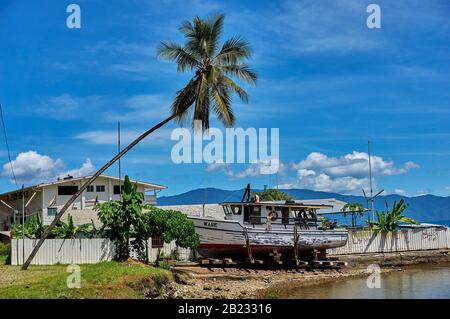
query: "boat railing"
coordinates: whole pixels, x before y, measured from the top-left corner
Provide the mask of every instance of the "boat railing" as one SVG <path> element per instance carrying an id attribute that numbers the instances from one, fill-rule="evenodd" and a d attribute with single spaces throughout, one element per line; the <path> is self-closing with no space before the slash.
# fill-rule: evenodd
<path id="1" fill-rule="evenodd" d="M 317 227 L 317 219 L 313 218 L 305 218 L 291 217 L 287 218 L 279 217 L 274 221 L 270 221 L 270 225 L 281 225 L 285 227 L 289 226 L 298 225 L 302 229 L 309 229 L 310 227 L 314 228 Z M 260 216 L 250 216 L 250 221 L 246 223 L 254 225 L 253 226 L 257 225 L 268 225 L 268 217 Z"/>

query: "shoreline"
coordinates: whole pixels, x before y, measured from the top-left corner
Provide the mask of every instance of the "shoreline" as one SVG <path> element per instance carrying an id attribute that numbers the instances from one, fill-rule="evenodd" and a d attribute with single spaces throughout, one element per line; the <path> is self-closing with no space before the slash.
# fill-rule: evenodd
<path id="1" fill-rule="evenodd" d="M 393 253 L 333 256 L 349 263 L 347 267 L 336 269 L 249 269 L 227 268 L 183 267 L 174 267 L 172 271 L 174 275 L 175 281 L 168 285 L 158 298 L 177 298 L 198 299 L 223 298 L 227 299 L 238 298 L 281 298 L 291 289 L 325 284 L 368 275 L 366 267 L 370 264 L 379 264 L 382 274 L 400 271 L 406 271 L 409 267 L 430 264 L 450 264 L 450 250 L 431 250 L 429 251 L 420 251 Z"/>

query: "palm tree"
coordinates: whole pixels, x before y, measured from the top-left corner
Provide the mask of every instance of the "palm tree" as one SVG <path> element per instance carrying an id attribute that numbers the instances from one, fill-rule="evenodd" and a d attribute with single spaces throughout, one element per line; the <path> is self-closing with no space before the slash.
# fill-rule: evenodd
<path id="1" fill-rule="evenodd" d="M 246 91 L 233 81 L 231 76 L 253 85 L 256 84 L 257 75 L 249 66 L 244 63 L 246 59 L 250 58 L 252 53 L 249 43 L 240 37 L 233 37 L 225 41 L 219 50 L 220 37 L 223 29 L 224 15 L 217 15 L 204 19 L 195 16 L 193 22 L 184 21 L 179 29 L 186 39 L 186 44 L 182 46 L 172 42 L 162 42 L 158 50 L 158 55 L 162 58 L 177 62 L 178 72 L 194 72 L 193 76 L 186 86 L 177 92 L 171 107 L 171 115 L 139 136 L 97 171 L 92 177 L 88 179 L 68 201 L 58 213 L 50 225 L 44 232 L 22 268 L 26 270 L 45 239 L 60 220 L 66 211 L 86 188 L 99 176 L 122 156 L 153 132 L 174 119 L 179 123 L 185 123 L 191 114 L 190 109 L 194 104 L 193 120 L 202 120 L 202 130 L 207 130 L 209 126 L 210 111 L 212 110 L 225 126 L 232 126 L 235 122 L 235 117 L 231 106 L 233 92 L 244 102 L 248 102 L 248 96 Z"/>
<path id="2" fill-rule="evenodd" d="M 257 77 L 254 71 L 242 61 L 251 56 L 251 50 L 248 42 L 238 37 L 233 37 L 225 41 L 219 50 L 219 42 L 223 27 L 224 15 L 217 15 L 204 20 L 196 16 L 192 22 L 184 21 L 179 29 L 186 39 L 186 44 L 182 46 L 173 42 L 162 42 L 158 49 L 159 57 L 177 62 L 178 72 L 195 72 L 194 76 L 183 89 L 177 92 L 176 98 L 172 105 L 172 114 L 176 116 L 176 120 L 181 123 L 185 123 L 189 115 L 188 109 L 194 104 L 193 119 L 202 121 L 202 128 L 206 130 L 209 128 L 209 118 L 211 109 L 225 126 L 231 126 L 236 122 L 231 105 L 231 93 L 236 93 L 243 102 L 248 102 L 248 94 L 229 77 L 233 76 L 250 84 L 256 84 Z"/>
<path id="3" fill-rule="evenodd" d="M 353 203 L 348 203 L 344 205 L 342 209 L 343 215 L 345 217 L 349 214 L 351 214 L 352 226 L 353 229 L 356 225 L 356 220 L 358 216 L 362 217 L 363 216 L 365 211 L 366 211 L 362 205 L 360 203 L 352 202 Z"/>

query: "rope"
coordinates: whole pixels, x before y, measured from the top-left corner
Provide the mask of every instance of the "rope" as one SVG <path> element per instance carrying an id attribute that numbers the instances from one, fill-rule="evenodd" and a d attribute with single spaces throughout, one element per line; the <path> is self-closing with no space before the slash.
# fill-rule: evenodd
<path id="1" fill-rule="evenodd" d="M 8 157 L 12 175 L 17 189 L 20 189 L 19 185 L 18 185 L 14 170 L 13 165 L 10 154 L 10 150 L 7 137 L 6 128 L 4 120 L 3 113 L 2 105 L 0 103 L 0 115 L 3 128 L 4 137 L 7 150 Z"/>

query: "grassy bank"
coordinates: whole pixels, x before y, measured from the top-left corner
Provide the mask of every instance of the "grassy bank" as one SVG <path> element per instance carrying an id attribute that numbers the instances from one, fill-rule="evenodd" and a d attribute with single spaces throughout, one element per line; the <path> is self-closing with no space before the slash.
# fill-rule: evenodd
<path id="1" fill-rule="evenodd" d="M 67 273 L 67 266 L 63 265 L 45 266 L 32 266 L 26 271 L 21 271 L 19 266 L 0 265 L 0 298 L 124 298 L 137 298 L 154 297 L 158 294 L 161 287 L 168 282 L 172 281 L 172 276 L 169 271 L 138 263 L 105 262 L 91 265 L 80 265 L 81 271 L 81 288 L 68 289 L 66 282 L 68 277 L 71 273 Z"/>

